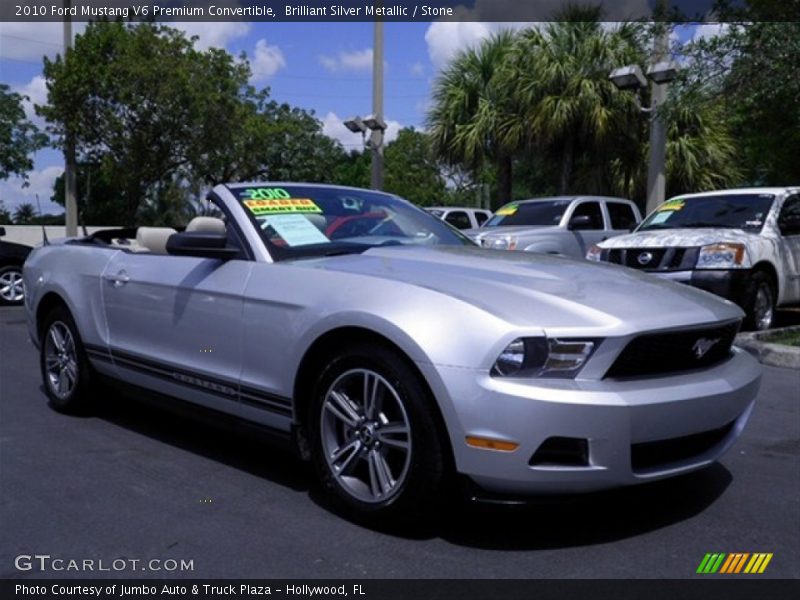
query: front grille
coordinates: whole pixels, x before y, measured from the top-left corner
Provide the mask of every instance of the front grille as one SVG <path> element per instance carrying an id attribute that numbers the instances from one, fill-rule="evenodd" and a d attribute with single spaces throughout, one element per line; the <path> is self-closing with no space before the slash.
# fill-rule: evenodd
<path id="1" fill-rule="evenodd" d="M 631 458 L 632 470 L 640 472 L 675 463 L 686 461 L 694 457 L 701 455 L 725 439 L 734 426 L 735 420 L 722 427 L 717 429 L 681 437 L 664 440 L 634 444 L 631 447 Z"/>
<path id="2" fill-rule="evenodd" d="M 607 257 L 608 262 L 642 270 L 655 271 L 689 270 L 695 267 L 698 250 L 697 248 L 624 248 L 620 249 L 609 249 Z"/>
<path id="3" fill-rule="evenodd" d="M 630 341 L 607 372 L 605 378 L 624 378 L 677 373 L 683 371 L 710 367 L 727 359 L 731 353 L 731 347 L 741 324 L 738 320 L 719 325 L 688 330 L 643 334 Z"/>

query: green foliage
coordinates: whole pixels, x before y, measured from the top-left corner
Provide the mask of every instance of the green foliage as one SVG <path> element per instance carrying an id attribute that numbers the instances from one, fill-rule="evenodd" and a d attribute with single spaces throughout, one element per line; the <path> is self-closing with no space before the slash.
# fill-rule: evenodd
<path id="1" fill-rule="evenodd" d="M 443 204 L 447 195 L 446 184 L 441 172 L 432 154 L 430 140 L 428 136 L 411 128 L 405 128 L 399 131 L 398 137 L 385 147 L 385 173 L 384 190 L 394 193 L 417 204 L 426 206 Z"/>
<path id="2" fill-rule="evenodd" d="M 10 212 L 7 208 L 2 200 L 0 200 L 0 225 L 12 224 L 12 216 Z"/>
<path id="3" fill-rule="evenodd" d="M 22 203 L 14 210 L 14 223 L 18 225 L 23 225 L 32 224 L 36 216 L 36 211 L 33 205 L 29 203 Z"/>
<path id="4" fill-rule="evenodd" d="M 11 92 L 9 86 L 5 84 L 0 84 L 0 180 L 6 179 L 11 175 L 17 175 L 25 179 L 33 166 L 31 156 L 35 151 L 45 146 L 48 138 L 33 124 L 27 119 L 22 105 L 23 97 L 17 93 Z"/>

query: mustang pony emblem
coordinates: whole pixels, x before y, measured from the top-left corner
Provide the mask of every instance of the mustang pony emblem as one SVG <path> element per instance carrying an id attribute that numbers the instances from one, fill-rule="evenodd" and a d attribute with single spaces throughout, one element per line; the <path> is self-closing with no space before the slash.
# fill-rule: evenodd
<path id="1" fill-rule="evenodd" d="M 702 358 L 712 347 L 720 341 L 720 338 L 713 339 L 701 338 L 694 343 L 693 349 L 695 356 L 698 360 Z"/>

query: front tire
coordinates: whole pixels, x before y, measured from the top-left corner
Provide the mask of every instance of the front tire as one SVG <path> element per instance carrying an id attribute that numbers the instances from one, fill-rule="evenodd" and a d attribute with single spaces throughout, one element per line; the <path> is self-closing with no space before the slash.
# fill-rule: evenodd
<path id="1" fill-rule="evenodd" d="M 397 352 L 376 344 L 357 344 L 344 349 L 329 362 L 317 381 L 308 419 L 312 448 L 312 459 L 326 494 L 335 505 L 356 518 L 373 523 L 402 522 L 431 515 L 444 479 L 445 461 L 432 398 L 418 375 Z"/>
<path id="2" fill-rule="evenodd" d="M 85 412 L 90 404 L 90 384 L 91 370 L 79 335 L 72 316 L 66 308 L 60 306 L 47 315 L 43 324 L 40 345 L 40 365 L 44 386 L 52 408 L 59 412 L 73 414 Z"/>
<path id="3" fill-rule="evenodd" d="M 22 304 L 24 297 L 24 290 L 21 266 L 11 265 L 0 268 L 0 305 L 4 305 L 9 306 Z"/>
<path id="4" fill-rule="evenodd" d="M 756 271 L 750 278 L 748 282 L 744 309 L 746 313 L 745 328 L 750 330 L 761 331 L 771 328 L 774 324 L 776 296 L 775 287 L 770 277 L 764 271 Z"/>

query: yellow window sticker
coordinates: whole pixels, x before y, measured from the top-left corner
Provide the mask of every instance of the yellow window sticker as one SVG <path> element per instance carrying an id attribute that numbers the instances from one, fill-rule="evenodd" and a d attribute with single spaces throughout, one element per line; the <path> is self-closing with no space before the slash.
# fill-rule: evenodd
<path id="1" fill-rule="evenodd" d="M 275 214 L 308 213 L 322 213 L 322 209 L 310 199 L 296 198 L 280 199 L 253 199 L 243 200 L 243 204 L 256 216 Z"/>
<path id="2" fill-rule="evenodd" d="M 513 215 L 517 212 L 518 208 L 518 204 L 509 204 L 504 206 L 497 210 L 495 214 L 501 216 L 509 216 Z"/>
<path id="3" fill-rule="evenodd" d="M 665 211 L 678 211 L 682 209 L 685 205 L 685 201 L 681 199 L 675 199 L 666 202 L 656 209 L 660 212 Z"/>

